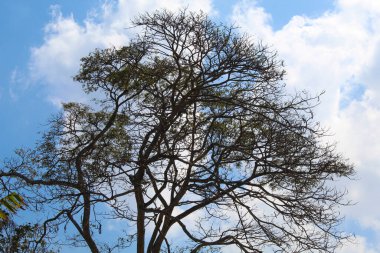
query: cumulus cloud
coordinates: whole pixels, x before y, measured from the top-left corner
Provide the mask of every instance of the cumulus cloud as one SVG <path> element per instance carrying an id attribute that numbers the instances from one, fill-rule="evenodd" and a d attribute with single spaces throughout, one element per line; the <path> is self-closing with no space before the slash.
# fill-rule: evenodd
<path id="1" fill-rule="evenodd" d="M 244 0 L 235 5 L 232 11 L 232 23 L 234 24 L 246 33 L 253 35 L 256 40 L 266 42 L 270 41 L 273 35 L 272 27 L 268 24 L 271 20 L 271 15 L 265 11 L 262 7 L 258 6 L 257 1 L 248 1 Z"/>
<path id="2" fill-rule="evenodd" d="M 340 88 L 349 79 L 360 74 L 364 66 L 368 64 L 374 49 L 374 32 L 366 29 L 367 21 L 352 15 L 350 10 L 339 6 L 338 10 L 324 13 L 321 17 L 311 18 L 304 16 L 295 16 L 281 29 L 274 32 L 268 23 L 269 19 L 267 13 L 254 2 L 239 2 L 234 9 L 232 20 L 240 26 L 244 32 L 250 33 L 256 38 L 261 39 L 274 49 L 278 50 L 280 58 L 285 59 L 288 86 L 318 92 L 325 90 L 329 92 L 322 99 L 326 101 L 322 103 L 323 112 L 337 109 L 338 104 L 335 98 L 339 95 Z"/>
<path id="3" fill-rule="evenodd" d="M 356 165 L 358 173 L 357 180 L 345 183 L 346 188 L 350 190 L 350 196 L 353 201 L 358 202 L 356 206 L 345 209 L 348 219 L 357 219 L 362 226 L 372 228 L 380 238 L 380 204 L 374 202 L 380 189 L 378 183 L 380 179 L 378 154 L 380 153 L 380 132 L 377 128 L 380 124 L 380 108 L 378 103 L 380 91 L 380 73 L 378 72 L 380 49 L 380 2 L 369 0 L 340 0 L 335 2 L 335 9 L 327 11 L 319 17 L 295 16 L 281 29 L 274 31 L 269 24 L 270 16 L 254 1 L 241 1 L 235 6 L 231 19 L 240 26 L 244 32 L 264 38 L 268 45 L 279 51 L 279 57 L 285 61 L 287 73 L 286 81 L 289 89 L 306 90 L 315 93 L 326 91 L 321 100 L 321 104 L 317 109 L 317 118 L 335 134 L 331 139 L 338 141 L 338 149 Z M 372 252 L 363 246 L 365 242 L 364 238 L 359 238 L 359 246 L 352 251 L 346 250 L 341 252 Z"/>
<path id="4" fill-rule="evenodd" d="M 73 83 L 72 78 L 78 71 L 81 57 L 85 56 L 96 48 L 115 47 L 127 44 L 131 35 L 130 25 L 132 19 L 139 14 L 160 9 L 175 10 L 185 8 L 197 11 L 201 9 L 206 12 L 211 12 L 212 8 L 211 1 L 197 0 L 193 1 L 185 0 L 146 1 L 136 0 L 120 0 L 118 1 L 106 1 L 98 8 L 88 13 L 88 17 L 82 22 L 77 21 L 73 15 L 64 16 L 61 12 L 58 6 L 52 6 L 52 19 L 45 27 L 45 35 L 43 44 L 38 47 L 32 48 L 30 64 L 30 76 L 32 80 L 45 83 L 48 91 L 50 101 L 58 105 L 63 101 L 75 100 L 76 101 L 81 101 L 85 100 L 80 86 Z"/>

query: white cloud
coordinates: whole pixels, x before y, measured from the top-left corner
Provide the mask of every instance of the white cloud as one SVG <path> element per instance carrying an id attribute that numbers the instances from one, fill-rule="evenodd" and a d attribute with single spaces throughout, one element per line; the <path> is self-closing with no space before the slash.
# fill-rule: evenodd
<path id="1" fill-rule="evenodd" d="M 373 200 L 378 199 L 380 174 L 379 170 L 380 164 L 378 157 L 380 153 L 380 132 L 377 128 L 380 124 L 380 107 L 378 102 L 380 97 L 380 73 L 378 69 L 380 62 L 380 2 L 371 0 L 340 0 L 335 3 L 336 8 L 325 13 L 319 17 L 295 16 L 281 29 L 277 31 L 273 31 L 268 22 L 271 17 L 254 1 L 243 1 L 237 4 L 234 10 L 232 19 L 245 31 L 253 35 L 257 34 L 274 49 L 278 50 L 279 57 L 285 61 L 287 73 L 286 80 L 289 89 L 307 90 L 314 94 L 324 90 L 326 94 L 321 97 L 321 104 L 317 109 L 317 118 L 335 134 L 331 139 L 338 141 L 338 150 L 357 165 L 358 180 L 345 183 L 353 200 L 359 202 L 355 207 L 345 209 L 349 218 L 357 219 L 363 226 L 373 228 L 380 236 L 380 204 Z M 362 89 L 355 94 L 349 93 L 355 84 Z M 349 252 L 371 252 L 360 249 Z"/>
<path id="2" fill-rule="evenodd" d="M 30 66 L 30 73 L 32 80 L 42 82 L 46 84 L 48 89 L 49 99 L 52 103 L 58 105 L 63 101 L 73 100 L 80 101 L 85 100 L 80 85 L 73 83 L 72 78 L 79 69 L 80 59 L 96 48 L 101 48 L 124 45 L 128 43 L 130 30 L 130 20 L 139 14 L 149 11 L 165 8 L 169 10 L 174 10 L 182 8 L 187 8 L 190 10 L 197 10 L 201 9 L 206 12 L 212 12 L 211 0 L 197 0 L 193 1 L 185 0 L 148 1 L 134 0 L 120 0 L 118 1 L 105 1 L 100 9 L 95 9 L 89 13 L 87 18 L 82 24 L 74 19 L 74 15 L 63 16 L 58 6 L 52 6 L 52 20 L 45 26 L 45 35 L 43 44 L 37 48 L 32 48 Z"/>
<path id="3" fill-rule="evenodd" d="M 257 5 L 256 1 L 248 1 L 244 0 L 234 6 L 232 13 L 232 20 L 231 18 L 232 23 L 238 27 L 243 31 L 248 34 L 253 35 L 256 40 L 266 42 L 273 37 L 273 32 L 271 27 L 269 23 L 271 19 L 271 15 L 265 12 L 265 10 Z"/>
<path id="4" fill-rule="evenodd" d="M 345 243 L 342 247 L 338 249 L 337 253 L 375 253 L 379 251 L 379 248 L 374 248 L 374 246 L 373 245 L 369 245 L 366 239 L 366 238 L 358 236 L 352 241 L 354 242 L 349 242 Z"/>

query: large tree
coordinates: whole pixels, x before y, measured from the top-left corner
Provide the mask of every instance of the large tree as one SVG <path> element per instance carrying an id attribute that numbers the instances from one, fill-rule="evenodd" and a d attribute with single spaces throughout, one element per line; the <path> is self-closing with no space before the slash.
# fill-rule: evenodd
<path id="1" fill-rule="evenodd" d="M 236 29 L 215 23 L 202 13 L 160 11 L 135 18 L 134 23 L 140 34 L 123 47 L 97 50 L 82 59 L 81 69 L 75 79 L 82 84 L 85 92 L 95 94 L 96 100 L 93 105 L 70 103 L 64 104 L 63 113 L 51 121 L 51 127 L 34 150 L 18 150 L 18 158 L 9 161 L 0 174 L 4 178 L 12 178 L 13 189 L 23 193 L 33 207 L 49 207 L 51 216 L 44 220 L 43 227 L 48 234 L 49 227 L 73 224 L 84 243 L 93 252 L 100 252 L 102 246 L 94 237 L 94 230 L 100 230 L 99 213 L 107 211 L 115 218 L 128 221 L 134 228 L 129 237 L 123 237 L 118 246 L 126 246 L 134 240 L 138 252 L 199 252 L 212 251 L 227 245 L 234 245 L 244 252 L 261 252 L 267 248 L 277 252 L 333 252 L 345 236 L 337 228 L 341 219 L 336 208 L 344 204 L 344 193 L 337 191 L 331 182 L 334 178 L 352 175 L 353 167 L 333 150 L 335 146 L 324 144 L 322 140 L 326 133 L 313 118 L 312 110 L 318 103 L 318 96 L 310 96 L 306 93 L 287 94 L 283 81 L 284 70 L 275 53 L 268 47 L 252 42 L 249 37 L 238 34 Z M 176 244 L 173 240 L 173 230 L 183 238 Z"/>

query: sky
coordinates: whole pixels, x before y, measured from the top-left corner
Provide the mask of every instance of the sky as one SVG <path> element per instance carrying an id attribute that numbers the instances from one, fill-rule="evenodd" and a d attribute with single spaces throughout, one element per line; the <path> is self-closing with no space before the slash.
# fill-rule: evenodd
<path id="1" fill-rule="evenodd" d="M 207 12 L 212 19 L 239 27 L 241 32 L 249 34 L 253 40 L 260 41 L 278 52 L 278 57 L 284 61 L 287 74 L 285 78 L 289 92 L 306 90 L 313 95 L 324 91 L 320 105 L 316 109 L 316 118 L 330 131 L 329 142 L 337 142 L 337 151 L 347 157 L 355 166 L 357 172 L 354 180 L 340 180 L 337 185 L 348 190 L 348 199 L 357 204 L 340 210 L 346 218 L 341 228 L 356 235 L 354 244 L 347 243 L 339 253 L 369 253 L 380 252 L 380 203 L 378 199 L 380 192 L 380 129 L 380 68 L 380 0 L 224 0 L 124 0 L 106 1 L 100 0 L 62 1 L 41 0 L 37 1 L 21 0 L 1 0 L 0 8 L 0 160 L 9 157 L 17 147 L 32 147 L 38 138 L 38 133 L 46 129 L 46 123 L 52 114 L 59 112 L 61 103 L 67 101 L 86 102 L 87 98 L 81 91 L 80 85 L 73 82 L 72 78 L 78 70 L 80 58 L 97 48 L 126 45 L 131 37 L 127 29 L 131 19 L 139 13 L 164 8 L 175 10 L 186 7 L 191 10 Z M 63 253 L 73 251 L 64 248 Z"/>

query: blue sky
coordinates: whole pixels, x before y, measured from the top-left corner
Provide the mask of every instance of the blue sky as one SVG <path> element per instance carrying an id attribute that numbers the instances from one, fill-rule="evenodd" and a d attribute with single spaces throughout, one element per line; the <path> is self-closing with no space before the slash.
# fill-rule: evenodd
<path id="1" fill-rule="evenodd" d="M 297 90 L 307 90 L 315 94 L 321 91 L 326 91 L 317 110 L 316 118 L 333 133 L 329 141 L 338 143 L 337 148 L 357 166 L 357 180 L 339 182 L 340 186 L 349 189 L 348 197 L 359 204 L 342 210 L 347 219 L 343 226 L 346 230 L 357 234 L 356 245 L 346 245 L 340 252 L 380 252 L 380 204 L 376 201 L 380 192 L 380 164 L 378 156 L 380 152 L 380 103 L 380 70 L 380 0 L 263 0 L 230 1 L 204 0 L 182 1 L 177 0 L 155 1 L 130 0 L 106 1 L 49 1 L 5 0 L 0 2 L 0 116 L 1 122 L 0 141 L 0 159 L 10 156 L 15 148 L 32 146 L 38 137 L 38 132 L 43 130 L 50 115 L 59 111 L 61 101 L 86 101 L 86 97 L 80 91 L 80 87 L 70 80 L 79 67 L 79 59 L 94 49 L 126 44 L 130 36 L 126 30 L 130 19 L 140 12 L 149 11 L 159 8 L 180 8 L 186 6 L 194 10 L 204 9 L 213 18 L 223 22 L 237 25 L 240 29 L 277 50 L 279 57 L 284 60 L 287 72 L 286 81 L 290 92 Z"/>

